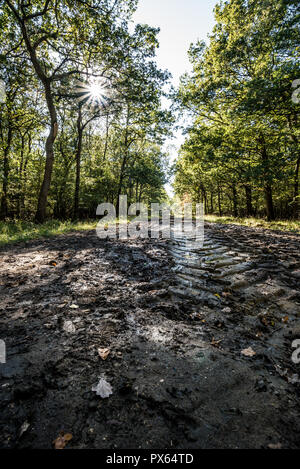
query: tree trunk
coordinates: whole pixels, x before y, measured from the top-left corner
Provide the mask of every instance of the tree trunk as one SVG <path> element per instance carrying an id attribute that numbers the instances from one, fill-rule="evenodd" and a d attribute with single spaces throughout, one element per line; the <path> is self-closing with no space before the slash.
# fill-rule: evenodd
<path id="1" fill-rule="evenodd" d="M 82 121 L 82 117 L 81 106 L 79 106 L 77 124 L 78 140 L 77 144 L 76 159 L 76 180 L 75 184 L 74 205 L 74 211 L 73 216 L 75 220 L 78 219 L 79 211 L 80 184 L 81 168 L 81 164 L 82 142 L 83 132 Z"/>
<path id="2" fill-rule="evenodd" d="M 268 184 L 266 184 L 264 189 L 266 206 L 267 218 L 268 221 L 271 221 L 275 219 L 275 215 L 274 211 L 273 200 L 272 187 Z"/>
<path id="3" fill-rule="evenodd" d="M 25 136 L 21 134 L 21 145 L 20 160 L 20 164 L 18 174 L 18 178 L 19 178 L 18 182 L 18 186 L 17 205 L 17 218 L 20 218 L 21 212 L 21 202 L 23 198 L 22 189 L 22 182 L 23 166 L 24 160 L 25 140 Z"/>
<path id="4" fill-rule="evenodd" d="M 299 201 L 299 179 L 300 161 L 300 157 L 299 157 L 296 163 L 295 173 L 294 178 L 294 218 L 297 220 L 299 217 L 299 210 L 300 206 Z"/>
<path id="5" fill-rule="evenodd" d="M 46 211 L 48 195 L 50 187 L 54 160 L 54 143 L 57 136 L 58 130 L 57 115 L 52 95 L 50 82 L 47 78 L 44 83 L 47 105 L 50 116 L 51 122 L 50 127 L 50 131 L 46 143 L 46 159 L 43 182 L 40 191 L 37 210 L 35 218 L 38 223 L 42 223 L 46 217 Z"/>
<path id="6" fill-rule="evenodd" d="M 300 161 L 300 157 L 298 152 L 298 156 L 296 161 L 294 177 L 294 198 L 293 209 L 294 219 L 298 219 L 300 214 L 299 211 L 300 207 L 299 198 L 299 179 Z M 299 146 L 298 139 L 294 131 L 293 127 L 292 116 L 290 115 L 287 117 L 289 126 L 291 132 L 291 136 L 295 144 L 296 150 Z M 297 114 L 296 116 L 296 121 L 295 123 L 297 128 Z"/>
<path id="7" fill-rule="evenodd" d="M 11 145 L 12 139 L 12 135 L 13 135 L 11 126 L 9 126 L 8 131 L 7 138 L 7 142 L 6 146 L 4 150 L 3 167 L 3 192 L 1 202 L 1 206 L 0 211 L 2 220 L 8 216 L 8 190 L 9 168 L 9 153 Z"/>
<path id="8" fill-rule="evenodd" d="M 118 187 L 117 194 L 116 209 L 116 213 L 117 217 L 119 216 L 120 204 L 120 198 L 123 185 L 124 175 L 124 174 L 126 167 L 128 157 L 129 147 L 130 147 L 128 129 L 129 131 L 129 106 L 128 104 L 127 109 L 126 128 L 125 132 L 124 147 L 124 154 L 122 162 L 120 174 Z"/>
<path id="9" fill-rule="evenodd" d="M 221 189 L 219 185 L 218 186 L 218 204 L 219 212 L 219 216 L 222 217 L 222 210 L 221 195 Z"/>
<path id="10" fill-rule="evenodd" d="M 211 214 L 215 213 L 214 212 L 214 195 L 212 191 L 211 193 Z"/>
<path id="11" fill-rule="evenodd" d="M 245 189 L 246 201 L 246 205 L 247 217 L 249 217 L 253 216 L 253 212 L 252 197 L 252 188 L 250 184 L 246 184 L 244 187 Z"/>
<path id="12" fill-rule="evenodd" d="M 108 147 L 109 131 L 109 115 L 107 112 L 106 121 L 106 130 L 105 143 L 103 157 L 104 162 L 106 159 Z"/>
<path id="13" fill-rule="evenodd" d="M 204 200 L 205 215 L 206 214 L 208 214 L 208 204 L 207 195 L 205 190 L 203 186 L 202 188 L 202 201 Z"/>
<path id="14" fill-rule="evenodd" d="M 260 142 L 262 145 L 262 159 L 264 166 L 263 173 L 264 171 L 264 178 L 265 182 L 264 189 L 266 209 L 267 219 L 269 221 L 271 221 L 275 219 L 273 200 L 272 186 L 270 182 L 269 159 L 265 143 L 264 137 L 262 136 L 260 140 Z"/>
<path id="15" fill-rule="evenodd" d="M 238 216 L 238 207 L 237 192 L 236 185 L 234 185 L 232 186 L 233 202 L 233 209 L 234 217 L 237 218 Z"/>

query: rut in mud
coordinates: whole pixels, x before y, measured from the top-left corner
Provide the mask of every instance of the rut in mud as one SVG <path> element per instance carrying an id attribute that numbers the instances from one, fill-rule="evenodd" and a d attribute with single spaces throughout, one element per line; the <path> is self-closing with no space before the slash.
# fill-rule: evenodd
<path id="1" fill-rule="evenodd" d="M 7 364 L 0 364 L 1 448 L 51 448 L 53 440 L 62 432 L 74 435 L 67 447 L 78 448 L 266 448 L 273 445 L 289 448 L 300 448 L 299 392 L 300 388 L 300 366 L 292 362 L 293 341 L 300 338 L 300 236 L 234 226 L 223 226 L 208 224 L 205 231 L 205 244 L 202 250 L 186 253 L 184 244 L 157 240 L 100 241 L 94 232 L 70 234 L 44 241 L 34 241 L 2 251 L 0 270 L 1 320 L 0 339 L 5 340 L 7 352 Z M 113 394 L 102 400 L 92 389 L 102 376 L 111 385 Z M 110 353 L 104 362 L 99 355 L 98 348 L 109 349 Z M 240 352 L 250 348 L 256 355 L 246 356 Z"/>

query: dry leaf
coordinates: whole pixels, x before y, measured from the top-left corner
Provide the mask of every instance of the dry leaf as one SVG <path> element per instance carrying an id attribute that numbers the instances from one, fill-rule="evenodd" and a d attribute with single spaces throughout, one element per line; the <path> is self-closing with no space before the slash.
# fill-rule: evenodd
<path id="1" fill-rule="evenodd" d="M 98 351 L 98 353 L 101 359 L 105 361 L 108 357 L 110 353 L 110 350 L 106 348 L 102 349 L 103 348 L 99 348 Z"/>
<path id="2" fill-rule="evenodd" d="M 19 435 L 20 437 L 28 430 L 30 426 L 29 422 L 25 421 L 22 425 L 20 429 L 20 435 Z"/>
<path id="3" fill-rule="evenodd" d="M 218 348 L 219 344 L 223 341 L 221 340 L 219 340 L 217 341 L 213 338 L 212 342 L 211 343 L 212 346 L 217 346 Z"/>
<path id="4" fill-rule="evenodd" d="M 76 329 L 73 323 L 71 322 L 73 321 L 65 321 L 63 325 L 63 330 L 66 332 L 71 333 L 75 333 L 76 331 Z"/>
<path id="5" fill-rule="evenodd" d="M 102 398 L 108 398 L 113 392 L 112 393 L 112 388 L 111 386 L 105 379 L 101 378 L 98 384 L 92 388 L 92 391 Z"/>
<path id="6" fill-rule="evenodd" d="M 256 355 L 256 352 L 250 347 L 247 349 L 245 349 L 241 351 L 241 354 L 248 357 L 252 357 Z"/>
<path id="7" fill-rule="evenodd" d="M 231 296 L 231 293 L 229 292 L 224 292 L 223 291 L 222 296 L 226 298 L 226 297 Z"/>
<path id="8" fill-rule="evenodd" d="M 80 307 L 77 305 L 73 304 L 69 307 L 72 309 L 77 309 Z"/>
<path id="9" fill-rule="evenodd" d="M 275 449 L 273 450 L 278 449 L 282 449 L 282 444 L 280 443 L 276 443 L 278 444 L 269 444 L 268 447 L 270 449 Z"/>
<path id="10" fill-rule="evenodd" d="M 64 435 L 65 434 L 61 433 L 58 438 L 56 438 L 53 442 L 54 448 L 57 449 L 64 449 L 67 443 L 73 438 L 72 434 L 68 433 Z"/>
<path id="11" fill-rule="evenodd" d="M 283 318 L 282 321 L 283 323 L 287 323 L 289 321 L 289 317 L 287 316 Z"/>
<path id="12" fill-rule="evenodd" d="M 293 374 L 292 376 L 287 378 L 288 382 L 291 384 L 296 384 L 300 383 L 300 380 L 298 374 Z"/>

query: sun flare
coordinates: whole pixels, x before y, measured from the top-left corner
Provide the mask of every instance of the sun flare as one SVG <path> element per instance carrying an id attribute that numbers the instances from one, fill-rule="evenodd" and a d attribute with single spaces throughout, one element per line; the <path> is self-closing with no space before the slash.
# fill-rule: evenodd
<path id="1" fill-rule="evenodd" d="M 98 105 L 105 107 L 107 106 L 109 99 L 109 90 L 107 81 L 103 80 L 96 80 L 92 82 L 88 83 L 79 83 L 75 91 L 77 92 L 79 102 L 83 101 L 87 104 Z"/>
<path id="2" fill-rule="evenodd" d="M 92 98 L 96 99 L 100 99 L 103 96 L 105 96 L 105 90 L 103 86 L 99 83 L 94 83 L 90 85 L 89 86 L 89 92 Z"/>

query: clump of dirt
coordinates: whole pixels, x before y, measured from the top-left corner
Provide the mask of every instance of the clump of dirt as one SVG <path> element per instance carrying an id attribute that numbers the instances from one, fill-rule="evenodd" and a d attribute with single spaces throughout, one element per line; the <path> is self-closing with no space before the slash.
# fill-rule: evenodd
<path id="1" fill-rule="evenodd" d="M 117 449 L 128 448 L 266 448 L 275 445 L 285 448 L 300 448 L 299 391 L 299 365 L 292 362 L 293 340 L 300 339 L 299 318 L 300 293 L 297 278 L 299 267 L 299 237 L 275 234 L 238 227 L 207 225 L 206 230 L 212 236 L 217 236 L 229 249 L 251 250 L 251 286 L 262 290 L 257 301 L 252 290 L 217 289 L 215 302 L 178 297 L 171 293 L 177 282 L 175 263 L 166 240 L 145 240 L 113 241 L 99 240 L 94 232 L 73 233 L 48 240 L 27 242 L 2 251 L 0 267 L 0 287 L 1 305 L 0 338 L 6 342 L 7 362 L 0 365 L 0 444 L 2 448 L 51 448 L 60 435 L 68 435 L 67 448 L 96 448 Z M 95 392 L 100 379 L 109 396 L 103 398 Z M 250 348 L 255 354 L 241 353 Z M 256 271 L 258 282 L 252 282 Z"/>

